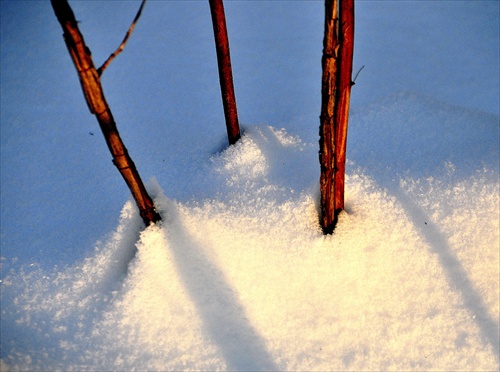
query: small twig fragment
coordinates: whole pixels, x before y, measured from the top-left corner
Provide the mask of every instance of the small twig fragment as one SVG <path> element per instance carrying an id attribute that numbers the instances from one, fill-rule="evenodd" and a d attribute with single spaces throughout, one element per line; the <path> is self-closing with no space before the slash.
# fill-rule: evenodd
<path id="1" fill-rule="evenodd" d="M 100 77 L 102 73 L 105 69 L 118 54 L 122 52 L 125 46 L 125 45 L 129 38 L 142 12 L 144 6 L 147 0 L 143 0 L 139 9 L 135 17 L 124 38 L 122 42 L 118 48 L 113 52 L 103 64 L 102 66 L 97 69 L 98 74 Z"/>
<path id="2" fill-rule="evenodd" d="M 351 85 L 355 85 L 356 80 L 358 76 L 365 66 L 364 64 L 358 71 L 355 76 L 352 82 L 351 81 Z"/>

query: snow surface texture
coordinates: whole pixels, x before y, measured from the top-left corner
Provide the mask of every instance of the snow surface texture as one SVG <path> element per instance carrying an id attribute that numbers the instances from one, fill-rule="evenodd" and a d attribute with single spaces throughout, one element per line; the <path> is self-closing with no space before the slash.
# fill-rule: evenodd
<path id="1" fill-rule="evenodd" d="M 92 117 L 88 115 L 56 23 L 43 26 L 53 16 L 47 4 L 2 2 L 2 187 L 1 370 L 499 370 L 500 273 L 498 65 L 498 2 L 358 2 L 357 55 L 366 66 L 354 87 L 349 136 L 346 206 L 333 236 L 323 236 L 318 225 L 318 84 L 322 21 L 322 2 L 228 2 L 226 6 L 240 115 L 245 125 L 242 140 L 228 149 L 223 145 L 224 131 L 208 5 L 203 2 L 153 2 L 147 6 L 125 52 L 105 72 L 104 85 L 124 138 L 142 174 L 151 179 L 148 186 L 164 219 L 161 224 L 145 229 L 116 171 L 102 158 L 108 156 Z M 135 2 L 73 2 L 73 6 L 95 58 L 101 60 L 117 45 L 136 10 Z M 47 42 L 29 73 L 32 34 L 27 31 L 34 26 L 48 30 L 35 37 Z M 108 42 L 100 20 L 115 14 L 118 7 L 126 13 L 115 23 L 117 39 Z M 21 8 L 34 20 L 15 29 L 12 24 Z M 32 98 L 33 110 L 18 111 L 24 94 Z M 207 73 L 194 83 L 188 68 L 195 67 Z M 161 79 L 151 62 L 162 57 Z M 431 56 L 433 66 L 447 66 L 433 72 L 424 62 Z M 59 105 L 66 99 L 74 100 L 76 108 Z M 154 28 L 161 24 L 172 25 L 162 34 Z M 392 41 L 388 44 L 367 47 L 379 39 Z M 27 46 L 14 48 L 24 34 Z M 53 95 L 42 94 L 44 86 L 53 88 Z M 42 67 L 39 58 L 57 69 Z M 172 32 L 181 24 L 182 36 Z M 39 81 L 34 91 L 27 82 Z M 447 34 L 464 36 L 458 42 Z M 471 95 L 464 99 L 465 86 Z"/>

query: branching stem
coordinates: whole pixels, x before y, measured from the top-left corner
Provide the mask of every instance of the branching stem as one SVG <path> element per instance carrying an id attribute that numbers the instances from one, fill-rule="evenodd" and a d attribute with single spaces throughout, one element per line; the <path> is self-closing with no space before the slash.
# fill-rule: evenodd
<path id="1" fill-rule="evenodd" d="M 130 36 L 137 22 L 141 15 L 144 6 L 147 0 L 143 0 L 139 9 L 135 17 L 124 38 L 122 42 L 118 48 L 113 52 L 103 64 L 102 66 L 97 69 L 98 75 L 101 76 L 103 72 L 116 56 L 123 51 L 124 47 Z"/>
<path id="2" fill-rule="evenodd" d="M 91 51 L 86 45 L 78 26 L 73 12 L 67 0 L 51 0 L 52 7 L 59 22 L 64 32 L 64 39 L 72 60 L 76 68 L 84 95 L 90 111 L 96 117 L 113 158 L 113 162 L 125 181 L 136 202 L 143 220 L 146 226 L 161 220 L 161 216 L 156 212 L 154 204 L 146 189 L 132 160 L 120 136 L 113 116 L 105 98 L 99 75 L 91 57 Z"/>

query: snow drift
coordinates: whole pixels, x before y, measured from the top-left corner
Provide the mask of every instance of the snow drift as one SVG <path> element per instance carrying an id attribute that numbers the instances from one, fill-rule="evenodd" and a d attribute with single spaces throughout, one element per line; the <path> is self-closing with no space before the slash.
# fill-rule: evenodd
<path id="1" fill-rule="evenodd" d="M 152 369 L 239 370 L 420 369 L 485 370 L 498 368 L 499 258 L 499 196 L 497 172 L 481 169 L 466 177 L 458 177 L 454 164 L 444 163 L 442 176 L 401 179 L 396 188 L 383 188 L 352 163 L 346 186 L 346 212 L 342 214 L 334 235 L 323 236 L 318 225 L 316 183 L 306 169 L 315 169 L 317 147 L 272 127 L 249 127 L 239 144 L 212 156 L 197 173 L 206 196 L 183 203 L 166 197 L 155 180 L 149 184 L 164 221 L 141 232 L 141 222 L 131 200 L 124 205 L 116 231 L 95 246 L 95 252 L 79 264 L 48 272 L 34 266 L 9 274 L 3 281 L 3 353 L 2 364 L 7 369 Z"/>

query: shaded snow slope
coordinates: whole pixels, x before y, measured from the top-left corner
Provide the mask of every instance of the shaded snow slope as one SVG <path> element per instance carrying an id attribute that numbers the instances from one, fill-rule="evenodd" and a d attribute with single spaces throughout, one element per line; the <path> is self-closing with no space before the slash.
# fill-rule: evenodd
<path id="1" fill-rule="evenodd" d="M 500 33 L 498 26 L 500 15 L 500 5 L 498 1 L 459 1 L 356 1 L 356 34 L 354 60 L 358 67 L 365 66 L 358 79 L 366 91 L 353 93 L 359 103 L 366 104 L 395 92 L 409 89 L 455 105 L 475 109 L 500 115 L 500 77 L 497 68 L 500 62 L 500 51 L 498 44 Z"/>
<path id="2" fill-rule="evenodd" d="M 316 147 L 273 127 L 250 127 L 239 144 L 213 156 L 198 175 L 210 186 L 205 196 L 184 203 L 167 198 L 155 181 L 150 186 L 164 220 L 140 233 L 140 222 L 132 202 L 126 202 L 116 231 L 96 247 L 94 253 L 79 264 L 49 272 L 33 267 L 9 274 L 3 284 L 2 364 L 13 369 L 152 369 L 311 370 L 344 369 L 400 370 L 407 369 L 487 370 L 498 368 L 499 295 L 499 196 L 497 172 L 483 170 L 465 178 L 457 177 L 450 162 L 447 175 L 420 179 L 404 178 L 394 189 L 384 189 L 357 167 L 351 170 L 346 183 L 346 209 L 333 236 L 323 236 L 318 228 L 315 183 L 311 178 L 300 178 L 316 165 Z"/>
<path id="3" fill-rule="evenodd" d="M 475 171 L 484 167 L 498 172 L 500 155 L 500 125 L 499 116 L 448 104 L 415 92 L 402 91 L 383 98 L 364 108 L 351 111 L 348 139 L 349 159 L 354 161 L 379 182 L 384 184 L 396 180 L 401 176 L 408 176 L 416 178 L 441 175 L 445 171 L 444 167 L 447 162 L 453 164 L 455 177 L 470 177 Z"/>

